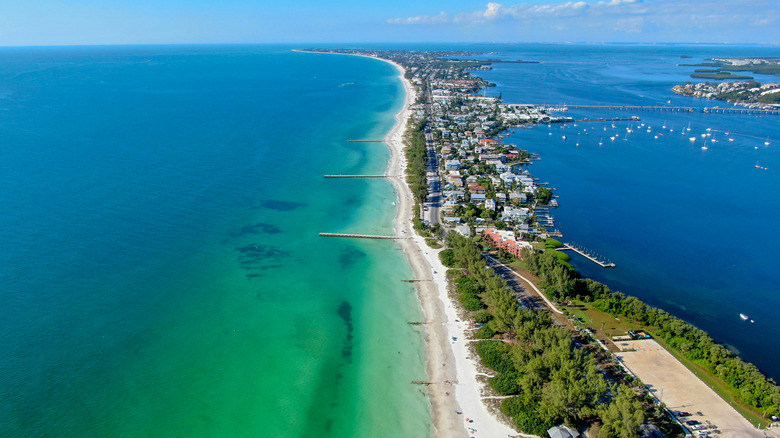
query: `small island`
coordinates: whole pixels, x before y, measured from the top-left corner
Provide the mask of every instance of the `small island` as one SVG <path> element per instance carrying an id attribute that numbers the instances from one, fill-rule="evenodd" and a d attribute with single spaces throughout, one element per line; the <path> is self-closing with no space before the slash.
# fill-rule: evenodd
<path id="1" fill-rule="evenodd" d="M 693 97 L 725 101 L 746 106 L 768 109 L 780 103 L 780 84 L 776 83 L 769 83 L 763 84 L 754 80 L 744 81 L 713 83 L 707 82 L 694 84 L 690 82 L 682 85 L 676 85 L 671 89 L 675 93 Z"/>

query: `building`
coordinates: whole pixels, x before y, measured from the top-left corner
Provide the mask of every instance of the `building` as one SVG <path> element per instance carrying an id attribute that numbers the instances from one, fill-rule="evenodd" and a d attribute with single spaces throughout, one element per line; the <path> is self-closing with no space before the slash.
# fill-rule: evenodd
<path id="1" fill-rule="evenodd" d="M 494 228 L 490 227 L 484 230 L 483 236 L 493 244 L 496 248 L 520 258 L 522 250 L 526 248 L 531 249 L 532 245 L 528 242 L 516 239 L 514 231 L 498 230 Z"/>
<path id="2" fill-rule="evenodd" d="M 565 425 L 561 425 L 549 429 L 547 432 L 550 438 L 579 438 L 580 434 L 575 430 Z"/>

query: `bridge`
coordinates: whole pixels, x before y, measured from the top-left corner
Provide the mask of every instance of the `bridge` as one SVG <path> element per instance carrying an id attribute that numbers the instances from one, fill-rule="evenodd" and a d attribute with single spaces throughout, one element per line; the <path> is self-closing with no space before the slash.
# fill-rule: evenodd
<path id="1" fill-rule="evenodd" d="M 762 109 L 756 108 L 730 107 L 726 108 L 718 107 L 704 107 L 670 106 L 661 105 L 651 106 L 629 105 L 577 105 L 555 104 L 551 105 L 547 104 L 533 104 L 534 107 L 546 108 L 552 111 L 566 111 L 570 109 L 604 110 L 625 111 L 664 112 L 681 112 L 688 113 L 699 112 L 707 114 L 735 114 L 758 115 L 780 115 L 780 109 Z"/>
<path id="2" fill-rule="evenodd" d="M 563 243 L 563 247 L 556 249 L 560 251 L 571 250 L 604 268 L 614 268 L 616 265 L 613 263 L 603 260 L 598 259 L 595 255 L 589 253 L 585 250 L 577 247 L 572 244 L 567 243 Z"/>
<path id="3" fill-rule="evenodd" d="M 320 236 L 327 237 L 340 237 L 353 238 L 376 239 L 398 240 L 401 239 L 408 239 L 408 237 L 404 236 L 373 235 L 365 234 L 343 233 L 319 233 Z"/>

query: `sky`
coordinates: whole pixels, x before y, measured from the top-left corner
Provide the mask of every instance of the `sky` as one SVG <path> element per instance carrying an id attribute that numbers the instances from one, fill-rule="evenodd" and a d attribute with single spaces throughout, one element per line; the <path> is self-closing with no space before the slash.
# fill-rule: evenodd
<path id="1" fill-rule="evenodd" d="M 507 1 L 503 3 L 468 0 L 360 0 L 56 0 L 0 0 L 0 46 L 123 44 L 242 43 L 475 42 L 591 42 L 780 44 L 780 7 L 776 0 L 655 0 L 553 1 L 549 0 Z"/>

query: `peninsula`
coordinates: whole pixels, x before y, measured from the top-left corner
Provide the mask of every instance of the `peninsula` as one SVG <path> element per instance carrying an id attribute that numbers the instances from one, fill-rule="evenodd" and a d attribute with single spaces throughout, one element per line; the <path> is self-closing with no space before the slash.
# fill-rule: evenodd
<path id="1" fill-rule="evenodd" d="M 551 210 L 558 205 L 553 189 L 532 176 L 529 166 L 540 157 L 519 146 L 502 142 L 508 129 L 526 128 L 541 123 L 569 123 L 573 119 L 554 115 L 556 108 L 505 103 L 502 99 L 478 94 L 489 83 L 466 72 L 479 67 L 453 58 L 476 56 L 469 52 L 425 52 L 310 49 L 306 51 L 366 56 L 391 62 L 402 71 L 408 101 L 387 141 L 392 151 L 388 176 L 406 175 L 406 186 L 393 177 L 401 201 L 395 223 L 400 234 L 414 237 L 399 240 L 410 261 L 424 312 L 428 360 L 428 388 L 435 426 L 440 436 L 498 436 L 522 434 L 544 435 L 555 430 L 578 431 L 601 437 L 637 437 L 659 432 L 666 436 L 682 436 L 693 431 L 717 431 L 718 424 L 731 431 L 721 436 L 764 436 L 742 414 L 755 421 L 780 415 L 780 389 L 751 365 L 745 363 L 700 330 L 633 297 L 609 289 L 606 285 L 579 276 L 562 250 L 574 248 L 553 238 L 562 236 L 555 228 Z M 695 413 L 669 409 L 651 389 L 650 382 L 660 388 L 672 381 L 690 383 L 690 391 L 676 396 L 676 406 L 702 406 Z M 633 354 L 651 354 L 671 375 L 641 367 L 648 357 Z M 682 365 L 701 368 L 720 397 Z M 625 334 L 607 337 L 603 326 L 608 322 L 625 328 Z M 591 324 L 576 315 L 590 314 Z M 741 385 L 752 381 L 749 392 Z M 599 330 L 592 321 L 603 321 Z"/>

